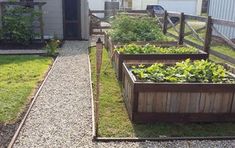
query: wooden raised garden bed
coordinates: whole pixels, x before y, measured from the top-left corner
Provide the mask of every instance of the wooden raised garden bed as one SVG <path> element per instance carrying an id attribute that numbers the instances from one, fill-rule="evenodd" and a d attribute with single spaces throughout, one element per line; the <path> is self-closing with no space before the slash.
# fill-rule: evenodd
<path id="1" fill-rule="evenodd" d="M 114 68 L 116 72 L 118 80 L 122 81 L 122 71 L 123 71 L 122 67 L 122 63 L 131 64 L 152 64 L 157 62 L 164 63 L 174 63 L 176 62 L 185 60 L 189 58 L 189 59 L 194 60 L 207 59 L 209 58 L 209 54 L 201 50 L 199 50 L 199 53 L 191 54 L 127 54 L 121 53 L 117 51 L 114 51 L 113 58 L 112 57 L 113 61 Z"/>
<path id="2" fill-rule="evenodd" d="M 128 112 L 130 119 L 134 122 L 140 123 L 153 122 L 235 122 L 235 84 L 228 84 L 196 83 L 159 83 L 143 81 L 137 81 L 135 77 L 130 70 L 129 71 L 130 66 L 123 63 L 123 87 L 124 99 Z"/>
<path id="3" fill-rule="evenodd" d="M 112 56 L 114 53 L 115 46 L 118 46 L 116 45 L 121 46 L 125 44 L 123 43 L 119 43 L 113 42 L 111 37 L 106 33 L 108 32 L 105 32 L 104 35 L 104 45 L 106 49 L 107 49 L 110 56 Z M 178 42 L 174 41 L 147 41 L 149 42 L 143 41 L 135 41 L 130 43 L 134 43 L 138 45 L 146 45 L 147 43 L 158 46 L 164 47 L 177 46 L 178 44 Z"/>

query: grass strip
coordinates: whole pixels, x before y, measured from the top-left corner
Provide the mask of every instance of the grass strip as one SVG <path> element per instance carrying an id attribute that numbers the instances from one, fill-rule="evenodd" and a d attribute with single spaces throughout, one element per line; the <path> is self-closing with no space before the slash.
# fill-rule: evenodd
<path id="1" fill-rule="evenodd" d="M 22 113 L 27 105 L 31 101 L 31 96 L 37 86 L 43 79 L 49 67 L 52 63 L 52 58 L 48 57 L 36 56 L 0 56 L 0 123 L 4 124 L 9 123 L 14 123 Z"/>
<path id="2" fill-rule="evenodd" d="M 172 137 L 195 136 L 235 136 L 235 123 L 210 123 L 192 124 L 170 123 L 166 123 L 144 124 L 132 124 L 128 117 L 126 109 L 123 100 L 121 91 L 121 86 L 116 77 L 106 50 L 104 50 L 103 55 L 103 60 L 101 78 L 100 106 L 100 111 L 99 126 L 98 135 L 101 137 L 156 137 L 165 136 Z M 95 67 L 96 63 L 95 52 L 95 48 L 92 48 L 91 51 L 90 56 L 92 72 L 93 90 L 93 94 L 95 95 L 96 75 L 95 73 L 96 69 Z"/>

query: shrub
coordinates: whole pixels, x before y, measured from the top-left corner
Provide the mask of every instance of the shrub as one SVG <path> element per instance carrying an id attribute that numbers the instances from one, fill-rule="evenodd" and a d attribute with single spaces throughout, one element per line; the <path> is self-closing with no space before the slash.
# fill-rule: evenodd
<path id="1" fill-rule="evenodd" d="M 61 41 L 60 40 L 52 39 L 50 40 L 48 41 L 50 42 L 47 42 L 45 49 L 46 50 L 48 55 L 51 56 L 55 56 L 57 51 L 58 51 L 59 45 L 60 47 Z"/>
<path id="2" fill-rule="evenodd" d="M 228 71 L 221 65 L 205 60 L 198 60 L 193 62 L 188 59 L 182 62 L 179 62 L 174 65 L 168 66 L 170 65 L 166 65 L 159 63 L 154 64 L 151 66 L 147 67 L 143 65 L 140 65 L 136 67 L 132 67 L 132 71 L 135 76 L 140 80 L 144 80 L 158 82 L 176 82 L 183 83 L 187 82 L 194 83 L 198 82 L 199 83 L 235 83 L 235 79 L 231 76 L 230 76 Z"/>
<path id="3" fill-rule="evenodd" d="M 132 41 L 166 41 L 169 39 L 165 36 L 164 36 L 161 30 L 157 25 L 153 18 L 147 17 L 137 17 L 120 14 L 121 15 L 117 15 L 115 19 L 112 22 L 112 29 L 109 33 L 114 41 L 117 42 L 128 43 Z"/>
<path id="4" fill-rule="evenodd" d="M 148 53 L 148 54 L 152 53 L 159 54 L 189 54 L 198 53 L 198 50 L 196 48 L 190 47 L 180 47 L 174 46 L 165 48 L 163 47 L 157 47 L 154 45 L 147 44 L 144 46 L 133 44 L 129 44 L 127 45 L 123 45 L 125 46 L 115 49 L 121 53 L 132 54 Z"/>
<path id="5" fill-rule="evenodd" d="M 33 24 L 36 18 L 37 18 L 42 14 L 32 8 L 21 6 L 16 6 L 14 7 L 7 7 L 4 12 L 2 19 L 3 26 L 2 27 L 2 39 L 9 40 L 14 41 L 12 42 L 23 44 L 27 44 L 39 34 L 34 32 Z"/>

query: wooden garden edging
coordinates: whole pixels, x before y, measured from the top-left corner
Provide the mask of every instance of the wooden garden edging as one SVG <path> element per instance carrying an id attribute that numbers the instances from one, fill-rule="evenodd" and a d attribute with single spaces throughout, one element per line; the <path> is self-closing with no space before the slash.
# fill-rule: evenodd
<path id="1" fill-rule="evenodd" d="M 40 55 L 44 56 L 48 54 L 46 50 L 32 50 L 34 49 L 30 50 L 1 50 L 0 48 L 0 55 Z"/>
<path id="2" fill-rule="evenodd" d="M 137 81 L 134 76 L 129 70 L 128 66 L 124 62 L 123 67 L 123 83 L 124 99 L 128 112 L 130 118 L 133 122 L 140 123 L 146 123 L 159 121 L 162 122 L 235 122 L 235 84 L 221 84 L 187 83 L 175 84 L 177 83 L 160 83 Z"/>

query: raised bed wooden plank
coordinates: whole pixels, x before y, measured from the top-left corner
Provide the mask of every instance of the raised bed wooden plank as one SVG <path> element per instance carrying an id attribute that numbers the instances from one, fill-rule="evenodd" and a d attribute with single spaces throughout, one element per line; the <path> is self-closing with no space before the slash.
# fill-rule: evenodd
<path id="1" fill-rule="evenodd" d="M 132 107 L 130 119 L 134 122 L 154 122 L 158 121 L 169 122 L 220 122 L 235 121 L 235 111 L 234 107 L 235 84 L 222 84 L 184 83 L 180 84 L 174 83 L 167 83 L 141 82 L 136 81 L 135 77 L 129 70 L 124 63 L 124 81 L 126 86 L 130 82 L 129 86 L 133 87 L 132 103 Z M 126 89 L 130 89 L 124 87 L 124 94 Z"/>

